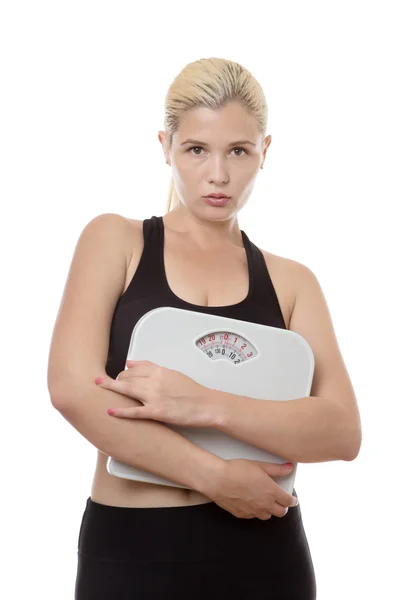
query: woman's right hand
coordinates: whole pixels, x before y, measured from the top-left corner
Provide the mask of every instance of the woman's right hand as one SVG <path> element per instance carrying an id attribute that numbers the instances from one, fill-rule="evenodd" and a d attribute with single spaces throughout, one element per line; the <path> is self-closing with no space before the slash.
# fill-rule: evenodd
<path id="1" fill-rule="evenodd" d="M 235 516 L 241 518 L 258 518 L 262 520 L 270 519 L 272 515 L 279 517 L 285 516 L 289 508 L 297 505 L 298 501 L 296 497 L 284 491 L 272 478 L 287 475 L 291 472 L 292 468 L 287 468 L 280 464 L 244 459 L 227 459 L 225 467 L 214 482 L 213 489 L 206 494 L 211 500 Z"/>

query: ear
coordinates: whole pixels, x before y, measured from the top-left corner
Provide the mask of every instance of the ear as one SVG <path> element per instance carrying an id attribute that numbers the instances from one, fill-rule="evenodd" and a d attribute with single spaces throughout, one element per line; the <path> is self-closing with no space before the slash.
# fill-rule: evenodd
<path id="1" fill-rule="evenodd" d="M 169 153 L 167 149 L 167 145 L 166 136 L 165 132 L 161 131 L 159 131 L 158 136 L 158 138 L 163 148 L 166 164 L 170 165 L 170 160 Z"/>
<path id="2" fill-rule="evenodd" d="M 271 135 L 269 135 L 265 137 L 263 147 L 262 157 L 263 157 L 262 163 L 263 165 L 266 158 L 266 154 L 269 146 L 270 146 L 272 139 Z"/>

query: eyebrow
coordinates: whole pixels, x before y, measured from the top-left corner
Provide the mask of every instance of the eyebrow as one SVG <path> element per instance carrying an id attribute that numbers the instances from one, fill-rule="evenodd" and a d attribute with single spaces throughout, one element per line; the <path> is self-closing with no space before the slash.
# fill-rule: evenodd
<path id="1" fill-rule="evenodd" d="M 191 139 L 187 139 L 187 140 L 181 143 L 180 145 L 182 146 L 186 144 L 191 143 L 196 144 L 201 146 L 205 145 L 205 147 L 208 143 L 197 140 Z M 233 142 L 232 143 L 228 145 L 232 146 L 242 144 L 240 145 L 249 144 L 256 146 L 256 144 L 247 140 L 243 140 L 239 141 Z"/>

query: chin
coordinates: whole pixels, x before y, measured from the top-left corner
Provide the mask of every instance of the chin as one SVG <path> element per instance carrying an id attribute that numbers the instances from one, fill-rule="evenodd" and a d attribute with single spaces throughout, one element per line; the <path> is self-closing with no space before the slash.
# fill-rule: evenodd
<path id="1" fill-rule="evenodd" d="M 235 207 L 230 206 L 229 209 L 226 207 L 220 209 L 216 209 L 213 207 L 207 207 L 207 210 L 205 211 L 206 219 L 210 221 L 225 221 L 230 219 L 236 215 L 238 211 Z"/>

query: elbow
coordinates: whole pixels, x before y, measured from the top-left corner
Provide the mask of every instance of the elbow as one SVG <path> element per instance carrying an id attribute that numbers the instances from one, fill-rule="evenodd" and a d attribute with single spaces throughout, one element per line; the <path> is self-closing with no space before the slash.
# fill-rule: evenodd
<path id="1" fill-rule="evenodd" d="M 349 442 L 347 445 L 346 453 L 344 459 L 349 462 L 355 460 L 358 456 L 361 448 L 362 442 L 362 438 L 361 429 L 359 429 L 349 437 Z"/>
<path id="2" fill-rule="evenodd" d="M 60 412 L 61 412 L 65 411 L 69 403 L 67 399 L 64 395 L 54 394 L 50 394 L 51 403 L 54 408 Z"/>
<path id="3" fill-rule="evenodd" d="M 342 460 L 349 462 L 355 460 L 358 456 L 361 448 L 362 440 L 362 430 L 360 416 L 358 410 L 350 413 L 348 409 L 344 410 L 341 410 L 336 433 L 341 441 L 342 455 Z"/>
<path id="4" fill-rule="evenodd" d="M 67 409 L 70 405 L 71 401 L 71 395 L 69 387 L 65 385 L 53 387 L 48 387 L 51 403 L 54 408 L 59 411 L 62 412 Z"/>
<path id="5" fill-rule="evenodd" d="M 349 449 L 344 459 L 345 460 L 348 462 L 355 460 L 358 456 L 360 451 L 361 445 L 361 444 L 358 445 Z"/>

